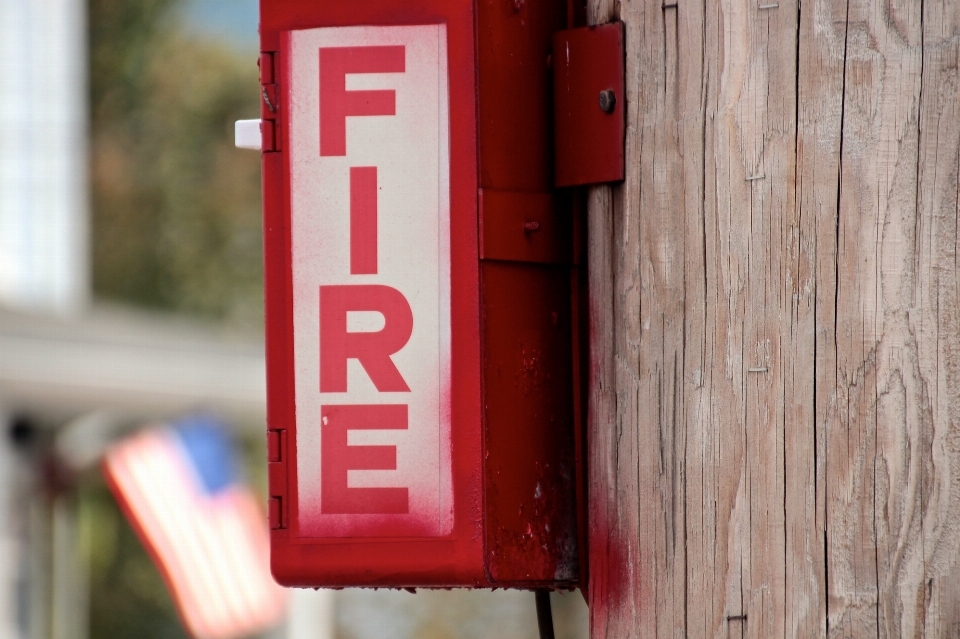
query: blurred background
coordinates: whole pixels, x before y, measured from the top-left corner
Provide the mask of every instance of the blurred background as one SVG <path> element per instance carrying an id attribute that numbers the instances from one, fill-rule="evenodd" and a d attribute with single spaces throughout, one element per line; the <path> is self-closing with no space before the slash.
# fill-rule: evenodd
<path id="1" fill-rule="evenodd" d="M 257 0 L 0 0 L 0 45 L 6 78 L 0 85 L 0 639 L 174 638 L 186 636 L 161 576 L 105 486 L 98 464 L 105 447 L 139 429 L 205 410 L 220 415 L 241 445 L 246 478 L 259 495 L 265 495 L 265 389 L 262 332 L 262 284 L 259 155 L 233 148 L 233 121 L 258 116 Z M 264 636 L 328 639 L 534 638 L 537 632 L 533 594 L 521 591 L 292 591 L 284 620 Z M 553 594 L 558 639 L 587 637 L 586 608 L 579 593 Z"/>

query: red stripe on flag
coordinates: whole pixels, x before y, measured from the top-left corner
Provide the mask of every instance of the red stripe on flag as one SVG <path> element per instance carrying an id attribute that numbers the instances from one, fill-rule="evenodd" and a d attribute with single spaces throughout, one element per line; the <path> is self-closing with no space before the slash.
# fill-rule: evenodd
<path id="1" fill-rule="evenodd" d="M 276 622 L 284 612 L 285 594 L 269 574 L 269 538 L 265 518 L 251 493 L 240 486 L 231 486 L 211 498 L 199 489 L 200 481 L 178 442 L 171 434 L 148 430 L 113 447 L 104 457 L 103 468 L 109 485 L 129 520 L 163 576 L 186 628 L 196 639 L 231 639 L 261 630 Z"/>

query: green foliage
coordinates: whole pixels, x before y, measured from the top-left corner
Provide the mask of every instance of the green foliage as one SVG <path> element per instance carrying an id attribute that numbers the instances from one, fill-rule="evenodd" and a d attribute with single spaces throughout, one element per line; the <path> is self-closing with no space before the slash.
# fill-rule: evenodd
<path id="1" fill-rule="evenodd" d="M 186 639 L 187 635 L 178 620 L 173 603 L 154 565 L 102 482 L 90 482 L 84 485 L 80 495 L 80 522 L 82 536 L 90 564 L 90 639 L 113 639 L 127 637 L 142 639 Z"/>
<path id="2" fill-rule="evenodd" d="M 262 324 L 262 272 L 259 155 L 233 148 L 233 121 L 257 116 L 259 105 L 255 51 L 244 57 L 222 44 L 205 42 L 179 27 L 176 0 L 90 0 L 92 182 L 94 291 L 99 297 L 198 315 L 256 328 Z"/>
<path id="3" fill-rule="evenodd" d="M 262 269 L 259 155 L 233 148 L 233 122 L 238 119 L 257 117 L 259 108 L 256 51 L 241 55 L 223 43 L 205 42 L 178 23 L 179 0 L 89 0 L 91 115 L 92 234 L 94 291 L 97 297 L 159 309 L 180 311 L 255 329 L 262 325 Z M 81 487 L 81 518 L 90 570 L 90 638 L 178 639 L 186 637 L 161 576 L 101 481 Z"/>

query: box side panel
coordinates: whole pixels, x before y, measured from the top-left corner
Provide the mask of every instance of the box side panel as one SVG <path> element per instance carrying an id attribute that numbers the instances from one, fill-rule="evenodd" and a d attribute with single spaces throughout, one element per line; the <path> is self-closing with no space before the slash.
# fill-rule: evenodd
<path id="1" fill-rule="evenodd" d="M 576 485 L 573 377 L 571 371 L 571 297 L 569 267 L 486 261 L 481 266 L 483 285 L 483 311 L 486 472 L 485 477 L 485 538 L 489 574 L 495 582 L 550 582 L 558 585 L 575 583 L 578 573 L 576 514 Z"/>
<path id="2" fill-rule="evenodd" d="M 568 194 L 553 192 L 553 103 L 550 59 L 552 34 L 567 25 L 567 3 L 554 0 L 478 1 L 478 51 L 480 182 L 483 190 L 481 219 L 484 235 L 481 287 L 483 314 L 484 480 L 485 550 L 488 575 L 497 585 L 575 585 L 578 573 L 576 518 L 576 492 L 572 300 L 573 224 Z"/>

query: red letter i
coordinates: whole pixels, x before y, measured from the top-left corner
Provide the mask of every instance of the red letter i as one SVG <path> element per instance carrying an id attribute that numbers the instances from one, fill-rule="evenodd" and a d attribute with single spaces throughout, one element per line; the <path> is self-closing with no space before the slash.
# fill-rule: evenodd
<path id="1" fill-rule="evenodd" d="M 378 265 L 377 246 L 377 167 L 350 167 L 350 258 L 351 274 L 376 274 Z"/>

